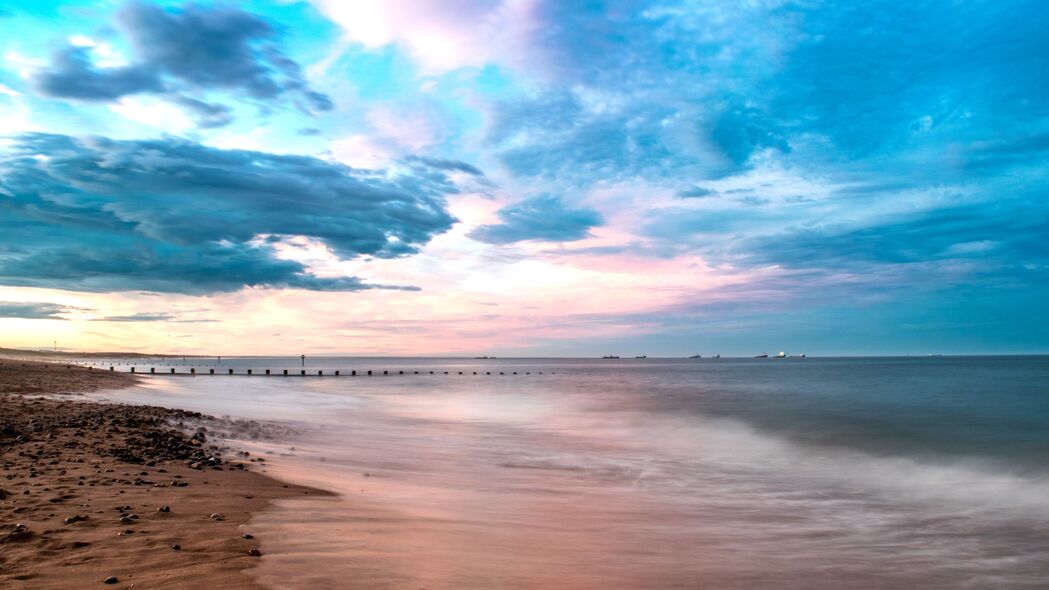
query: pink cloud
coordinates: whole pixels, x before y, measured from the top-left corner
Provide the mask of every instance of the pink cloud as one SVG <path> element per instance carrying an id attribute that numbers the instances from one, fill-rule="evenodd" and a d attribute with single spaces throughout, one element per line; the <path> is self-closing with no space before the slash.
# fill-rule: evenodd
<path id="1" fill-rule="evenodd" d="M 527 51 L 529 41 L 539 24 L 537 16 L 537 0 L 503 0 L 497 3 L 478 0 L 366 0 L 351 2 L 339 0 L 313 0 L 320 10 L 343 28 L 348 38 L 369 48 L 376 48 L 395 43 L 407 50 L 426 70 L 440 72 L 467 66 L 477 66 L 522 55 Z"/>

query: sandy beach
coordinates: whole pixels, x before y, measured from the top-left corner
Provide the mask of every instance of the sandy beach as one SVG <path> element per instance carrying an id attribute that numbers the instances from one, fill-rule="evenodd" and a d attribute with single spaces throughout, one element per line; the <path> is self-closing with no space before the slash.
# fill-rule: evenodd
<path id="1" fill-rule="evenodd" d="M 86 393 L 135 385 L 135 377 L 56 364 L 0 360 L 0 451 L 3 457 L 0 484 L 0 586 L 15 589 L 114 587 L 119 588 L 261 588 L 248 573 L 265 555 L 266 539 L 253 536 L 248 520 L 275 499 L 323 493 L 280 482 L 247 468 L 258 459 L 215 445 L 208 433 L 215 429 L 242 432 L 256 425 L 212 418 L 198 413 L 156 407 L 97 403 L 64 398 L 59 394 Z"/>

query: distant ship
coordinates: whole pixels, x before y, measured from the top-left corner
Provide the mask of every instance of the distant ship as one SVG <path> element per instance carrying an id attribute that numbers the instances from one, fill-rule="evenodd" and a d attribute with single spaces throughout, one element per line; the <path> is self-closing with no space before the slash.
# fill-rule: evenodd
<path id="1" fill-rule="evenodd" d="M 698 354 L 697 354 L 689 357 L 687 358 L 694 359 L 698 359 L 702 358 L 702 356 Z"/>
<path id="2" fill-rule="evenodd" d="M 617 355 L 606 355 L 600 358 L 604 359 L 617 359 L 621 358 Z"/>
<path id="3" fill-rule="evenodd" d="M 636 359 L 647 359 L 647 355 L 641 355 L 633 357 Z"/>
<path id="4" fill-rule="evenodd" d="M 803 354 L 793 355 L 792 354 L 791 358 L 806 358 L 806 354 L 802 353 Z"/>
<path id="5" fill-rule="evenodd" d="M 780 358 L 778 359 L 786 358 L 787 356 L 786 352 L 782 352 L 782 351 L 778 353 L 775 358 Z"/>
<path id="6" fill-rule="evenodd" d="M 720 359 L 721 357 L 721 355 L 720 354 L 716 354 L 711 358 Z"/>
<path id="7" fill-rule="evenodd" d="M 494 359 L 497 357 L 490 356 L 484 355 L 486 356 L 482 356 L 474 357 L 475 359 L 482 360 Z"/>
<path id="8" fill-rule="evenodd" d="M 753 358 L 761 358 L 765 359 L 769 358 L 767 353 L 762 353 L 762 354 L 754 356 Z"/>

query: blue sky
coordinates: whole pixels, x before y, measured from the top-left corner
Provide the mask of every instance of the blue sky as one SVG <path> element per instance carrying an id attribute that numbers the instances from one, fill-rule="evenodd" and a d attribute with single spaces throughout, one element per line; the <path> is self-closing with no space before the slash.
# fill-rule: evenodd
<path id="1" fill-rule="evenodd" d="M 72 348 L 193 351 L 222 338 L 231 353 L 541 354 L 750 354 L 783 350 L 816 354 L 1047 352 L 1049 189 L 1049 9 L 1041 2 L 551 2 L 540 0 L 146 2 L 0 2 L 0 340 L 0 346 L 39 346 L 58 338 Z"/>

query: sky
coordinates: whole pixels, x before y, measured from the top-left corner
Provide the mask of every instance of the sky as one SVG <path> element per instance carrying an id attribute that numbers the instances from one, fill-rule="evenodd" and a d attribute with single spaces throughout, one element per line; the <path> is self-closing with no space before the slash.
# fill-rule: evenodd
<path id="1" fill-rule="evenodd" d="M 1049 6 L 1040 1 L 823 1 L 303 0 L 203 2 L 0 0 L 0 347 L 217 354 L 595 356 L 791 353 L 808 355 L 1049 353 Z"/>

